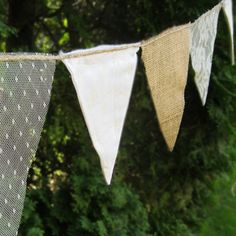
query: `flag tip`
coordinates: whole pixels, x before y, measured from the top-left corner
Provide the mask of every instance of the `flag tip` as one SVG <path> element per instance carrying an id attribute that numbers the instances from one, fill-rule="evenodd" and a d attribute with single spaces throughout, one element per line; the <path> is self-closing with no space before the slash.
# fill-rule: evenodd
<path id="1" fill-rule="evenodd" d="M 164 138 L 169 152 L 173 152 L 176 142 L 178 135 L 179 131 L 178 129 L 177 133 L 170 138 L 166 138 L 164 134 Z"/>
<path id="2" fill-rule="evenodd" d="M 106 161 L 106 159 L 101 159 L 103 158 L 100 159 L 102 171 L 107 185 L 110 185 L 111 183 L 112 178 L 113 174 L 113 170 L 115 165 L 116 157 L 114 158 L 110 158 L 109 161 Z"/>
<path id="3" fill-rule="evenodd" d="M 109 186 L 111 183 L 113 171 L 113 167 L 112 170 L 108 170 L 108 168 L 105 172 L 103 169 L 103 174 L 107 185 Z"/>

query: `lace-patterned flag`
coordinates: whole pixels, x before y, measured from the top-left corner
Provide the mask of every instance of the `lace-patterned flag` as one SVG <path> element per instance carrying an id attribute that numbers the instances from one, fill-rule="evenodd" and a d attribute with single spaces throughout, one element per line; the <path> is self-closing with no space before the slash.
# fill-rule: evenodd
<path id="1" fill-rule="evenodd" d="M 184 99 L 184 93 L 187 79 L 189 59 L 190 24 L 172 28 L 153 38 L 143 43 L 142 48 L 142 58 L 144 62 L 145 69 L 154 104 L 161 130 L 170 151 L 172 151 L 174 147 L 179 130 L 183 114 L 185 102 Z"/>
<path id="2" fill-rule="evenodd" d="M 55 67 L 55 61 L 9 61 L 5 62 L 0 62 L 0 148 L 0 236 L 13 236 L 17 235 L 19 225 L 23 207 L 26 188 L 26 183 L 28 171 L 30 167 L 32 159 L 35 154 L 40 137 L 48 107 L 50 97 L 51 89 Z"/>
<path id="3" fill-rule="evenodd" d="M 227 19 L 229 29 L 231 38 L 231 55 L 232 65 L 236 64 L 235 63 L 234 48 L 234 32 L 233 17 L 232 0 L 223 0 L 222 2 L 222 6 L 226 17 Z"/>
<path id="4" fill-rule="evenodd" d="M 71 74 L 72 78 L 83 114 L 94 146 L 100 158 L 101 165 L 107 184 L 110 184 L 119 146 L 120 140 L 131 93 L 136 69 L 137 59 L 137 51 L 139 50 L 139 46 L 129 47 L 129 45 L 122 45 L 116 46 L 110 45 L 104 45 L 92 49 L 82 50 L 77 50 L 66 55 L 71 55 L 82 52 L 89 53 L 91 55 L 63 60 Z M 97 51 L 104 51 L 101 53 L 93 54 Z"/>
<path id="5" fill-rule="evenodd" d="M 195 72 L 195 77 L 194 79 L 203 105 L 205 105 L 208 92 L 212 63 L 212 59 L 213 55 L 214 47 L 217 31 L 218 18 L 221 8 L 221 4 L 217 4 L 213 9 L 209 11 L 204 14 L 194 22 L 191 33 L 191 59 L 193 68 Z"/>

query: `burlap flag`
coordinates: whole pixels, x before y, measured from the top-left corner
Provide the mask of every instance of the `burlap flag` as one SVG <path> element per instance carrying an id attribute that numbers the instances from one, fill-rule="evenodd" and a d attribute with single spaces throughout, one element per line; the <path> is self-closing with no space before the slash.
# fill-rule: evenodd
<path id="1" fill-rule="evenodd" d="M 107 184 L 110 184 L 119 146 L 122 131 L 131 93 L 136 67 L 138 46 L 128 48 L 129 46 L 122 45 L 120 46 L 100 46 L 92 49 L 84 50 L 78 50 L 65 55 L 71 55 L 79 53 L 88 53 L 89 55 L 81 57 L 67 59 L 63 60 L 71 74 L 84 117 L 94 146 L 100 158 L 102 168 Z"/>
<path id="2" fill-rule="evenodd" d="M 221 7 L 221 4 L 219 4 L 209 11 L 204 14 L 194 22 L 191 33 L 191 59 L 193 68 L 195 72 L 195 81 L 201 100 L 203 105 L 205 105 L 208 92 L 212 63 L 214 47 L 217 31 L 218 18 Z"/>
<path id="3" fill-rule="evenodd" d="M 15 236 L 17 233 L 24 203 L 27 175 L 37 148 L 49 104 L 52 84 L 55 67 L 55 61 L 36 61 L 27 60 L 23 61 L 14 61 L 0 62 L 0 151 L 0 236 Z"/>
<path id="4" fill-rule="evenodd" d="M 188 72 L 189 56 L 190 28 L 190 24 L 172 28 L 153 38 L 147 41 L 142 44 L 142 59 L 143 59 L 147 77 L 153 100 L 160 126 L 162 132 L 169 149 L 172 151 L 174 147 L 179 130 L 183 114 L 185 102 L 184 99 L 184 94 Z"/>
<path id="5" fill-rule="evenodd" d="M 229 29 L 231 38 L 231 53 L 232 65 L 236 64 L 235 63 L 234 50 L 234 32 L 233 17 L 232 0 L 223 0 L 222 3 L 223 8 L 225 15 L 227 19 Z"/>

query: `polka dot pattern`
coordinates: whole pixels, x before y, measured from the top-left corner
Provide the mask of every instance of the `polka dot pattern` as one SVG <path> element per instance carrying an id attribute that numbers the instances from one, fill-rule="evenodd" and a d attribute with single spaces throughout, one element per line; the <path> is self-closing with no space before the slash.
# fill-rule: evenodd
<path id="1" fill-rule="evenodd" d="M 0 125 L 1 129 L 0 136 L 0 236 L 13 236 L 17 235 L 23 208 L 25 194 L 27 182 L 27 175 L 32 162 L 32 159 L 35 155 L 48 108 L 55 68 L 55 61 L 10 61 L 6 62 L 0 62 Z"/>

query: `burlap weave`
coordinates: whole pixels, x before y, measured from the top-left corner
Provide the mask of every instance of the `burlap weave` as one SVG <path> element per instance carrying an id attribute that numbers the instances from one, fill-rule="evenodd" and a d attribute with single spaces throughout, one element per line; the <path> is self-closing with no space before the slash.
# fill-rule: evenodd
<path id="1" fill-rule="evenodd" d="M 174 27 L 164 32 L 156 37 L 154 37 L 142 44 L 142 57 L 146 71 L 146 73 L 154 104 L 161 130 L 170 151 L 172 151 L 174 147 L 179 130 L 183 114 L 185 103 L 184 98 L 184 94 L 186 83 L 189 63 L 190 31 L 191 24 L 187 24 L 178 27 Z"/>

